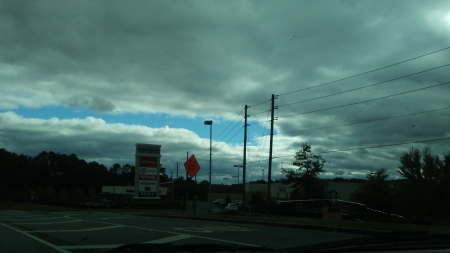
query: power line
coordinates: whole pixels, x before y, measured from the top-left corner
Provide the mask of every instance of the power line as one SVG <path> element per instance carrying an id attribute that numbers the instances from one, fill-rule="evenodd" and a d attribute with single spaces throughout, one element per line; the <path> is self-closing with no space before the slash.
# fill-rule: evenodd
<path id="1" fill-rule="evenodd" d="M 232 136 L 232 137 L 219 148 L 212 153 L 214 153 L 218 151 L 227 143 L 232 140 L 234 136 L 236 135 L 241 131 L 243 130 L 241 129 L 240 131 L 236 132 L 235 135 Z M 217 173 L 227 170 L 234 167 L 234 166 L 227 169 L 225 169 L 215 172 Z"/>
<path id="2" fill-rule="evenodd" d="M 388 117 L 370 120 L 362 121 L 358 122 L 350 123 L 343 124 L 330 126 L 315 128 L 299 130 L 293 131 L 277 133 L 280 134 L 294 133 L 298 132 L 311 131 L 325 129 L 334 128 L 344 126 L 359 124 L 368 123 L 378 121 L 386 120 L 390 119 L 403 117 L 420 114 L 425 113 L 433 112 L 437 111 L 450 109 L 450 107 L 446 107 L 444 108 L 436 109 L 407 114 L 399 115 Z"/>
<path id="3" fill-rule="evenodd" d="M 249 114 L 248 116 L 252 116 L 260 114 L 267 112 L 270 112 L 270 109 L 268 110 L 256 113 Z"/>
<path id="4" fill-rule="evenodd" d="M 244 110 L 243 108 L 239 113 L 229 125 L 215 138 L 214 137 L 215 144 L 213 146 L 214 148 L 217 144 L 217 143 L 216 139 L 220 137 L 233 123 L 242 113 Z M 196 157 L 198 158 L 202 156 L 208 152 L 210 150 L 208 149 L 201 153 Z M 218 142 L 222 141 L 242 120 L 241 118 L 241 121 L 237 123 L 235 127 L 234 128 L 230 130 L 231 131 L 220 140 Z"/>
<path id="5" fill-rule="evenodd" d="M 256 124 L 270 122 L 270 120 L 265 120 L 263 121 L 253 121 L 250 123 L 255 123 Z"/>
<path id="6" fill-rule="evenodd" d="M 270 99 L 268 100 L 266 100 L 262 102 L 252 105 L 248 106 L 250 107 L 254 107 L 265 103 L 271 101 Z"/>
<path id="7" fill-rule="evenodd" d="M 264 135 L 266 130 L 268 119 L 267 121 L 266 119 L 266 123 L 263 128 L 262 136 L 265 136 L 262 138 L 260 139 L 259 144 L 258 154 L 259 154 L 258 158 L 256 160 L 258 161 L 248 162 L 247 163 L 247 164 L 258 163 L 257 167 L 259 167 L 259 163 L 261 160 L 262 153 L 264 150 L 265 145 L 266 143 L 267 137 Z M 261 144 L 263 140 L 264 137 L 264 144 L 262 146 Z M 267 115 L 267 119 L 271 115 L 268 113 Z M 254 170 L 254 167 L 248 169 L 250 170 Z M 266 111 L 266 112 L 270 112 L 270 110 Z M 253 178 L 253 174 L 251 172 L 251 174 Z"/>
<path id="8" fill-rule="evenodd" d="M 377 98 L 348 104 L 344 105 L 326 108 L 317 110 L 293 114 L 288 115 L 278 116 L 278 118 L 289 117 L 298 115 L 302 115 L 312 113 L 324 111 L 334 109 L 355 105 L 364 103 L 383 99 L 387 98 L 401 95 L 427 89 L 449 84 L 450 82 L 446 82 L 444 83 L 438 84 L 417 89 L 399 93 L 394 94 Z"/>
<path id="9" fill-rule="evenodd" d="M 222 134 L 224 132 L 230 127 L 237 118 L 241 115 L 244 110 L 245 109 L 242 109 L 232 122 L 215 138 L 219 138 Z"/>
<path id="10" fill-rule="evenodd" d="M 415 57 L 399 62 L 392 64 L 379 68 L 364 72 L 350 76 L 333 81 L 313 86 L 308 87 L 293 91 L 280 94 L 278 96 L 290 94 L 302 91 L 319 87 L 334 83 L 352 78 L 370 73 L 374 72 L 391 67 L 417 59 L 423 57 L 439 52 L 449 49 L 450 49 L 450 47 L 446 47 L 446 48 L 441 49 L 428 53 Z"/>
<path id="11" fill-rule="evenodd" d="M 242 131 L 243 127 L 233 135 L 230 139 L 217 149 L 218 150 L 213 151 L 213 153 L 215 153 L 221 149 L 224 145 L 232 140 L 236 135 Z"/>
<path id="12" fill-rule="evenodd" d="M 226 138 L 239 124 L 240 123 L 244 120 L 242 118 L 227 134 L 220 140 L 219 141 L 219 142 Z M 216 143 L 214 146 L 217 145 Z"/>
<path id="13" fill-rule="evenodd" d="M 259 151 L 258 164 L 256 165 L 257 169 L 259 166 L 260 160 L 261 162 L 261 157 L 265 147 L 267 139 L 267 137 L 264 138 L 264 143 L 260 150 Z M 265 132 L 267 127 L 267 123 L 269 122 L 268 118 L 269 120 L 270 113 L 269 114 L 268 112 L 267 117 L 263 130 L 263 135 Z M 260 144 L 261 144 L 262 140 L 261 139 Z M 268 111 L 269 113 L 270 111 L 270 110 Z M 260 146 L 262 145 L 260 145 L 258 145 Z"/>
<path id="14" fill-rule="evenodd" d="M 226 169 L 223 169 L 219 171 L 215 172 L 216 174 L 230 169 L 235 167 L 233 166 Z"/>
<path id="15" fill-rule="evenodd" d="M 239 124 L 240 123 L 244 120 L 242 119 L 241 119 L 223 138 L 218 141 L 215 140 L 215 142 L 213 146 L 213 148 L 220 142 L 228 136 Z M 199 157 L 200 157 L 208 152 L 210 150 L 207 150 L 205 151 L 198 156 Z M 230 139 L 230 140 L 226 142 L 226 143 L 230 141 L 237 133 Z M 224 144 L 221 146 L 222 147 Z"/>
<path id="16" fill-rule="evenodd" d="M 262 161 L 267 161 L 270 159 L 264 159 L 262 160 L 261 160 L 250 162 L 247 163 L 258 163 Z M 278 157 L 273 157 L 276 158 Z M 259 163 L 258 166 L 259 168 Z"/>
<path id="17" fill-rule="evenodd" d="M 324 98 L 342 94 L 358 90 L 363 89 L 381 84 L 390 82 L 404 78 L 419 74 L 447 66 L 450 66 L 450 64 L 447 64 L 429 69 L 422 71 L 410 74 L 392 79 L 364 86 L 351 89 L 327 95 L 314 98 L 296 102 L 288 103 L 289 104 L 278 105 L 278 107 L 286 106 L 296 104 L 307 102 Z"/>
<path id="18" fill-rule="evenodd" d="M 384 147 L 392 146 L 396 146 L 409 144 L 418 143 L 432 142 L 436 141 L 449 140 L 450 138 L 450 137 L 444 137 L 446 138 L 441 138 L 424 140 L 407 142 L 399 143 L 387 144 L 371 146 L 361 147 L 345 149 L 338 150 L 334 150 L 319 152 L 313 154 L 322 154 L 329 153 L 342 152 L 358 150 L 363 149 L 368 149 Z M 273 158 L 292 157 L 292 155 L 291 155 L 289 156 L 283 156 L 275 157 Z"/>

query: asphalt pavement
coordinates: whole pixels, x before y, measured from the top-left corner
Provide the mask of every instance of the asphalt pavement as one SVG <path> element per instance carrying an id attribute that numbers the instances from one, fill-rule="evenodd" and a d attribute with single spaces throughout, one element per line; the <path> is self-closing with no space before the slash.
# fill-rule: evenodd
<path id="1" fill-rule="evenodd" d="M 172 217 L 168 218 L 140 216 L 114 212 L 100 211 L 92 211 L 47 213 L 28 211 L 27 212 L 4 210 L 0 212 L 0 252 L 87 252 L 100 252 L 126 244 L 135 243 L 210 244 L 237 244 L 259 246 L 266 246 L 272 248 L 282 248 L 347 239 L 355 237 L 355 235 L 344 234 L 329 232 L 311 231 L 293 228 L 282 228 L 267 226 L 226 222 L 207 221 L 183 219 Z"/>

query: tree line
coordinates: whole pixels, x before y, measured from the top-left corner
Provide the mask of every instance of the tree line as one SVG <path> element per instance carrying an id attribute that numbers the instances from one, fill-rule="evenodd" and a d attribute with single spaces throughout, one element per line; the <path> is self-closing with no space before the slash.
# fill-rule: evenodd
<path id="1" fill-rule="evenodd" d="M 10 152 L 2 148 L 0 152 L 0 199 L 10 200 L 27 201 L 31 200 L 43 203 L 54 204 L 71 204 L 98 201 L 103 186 L 111 185 L 122 186 L 134 186 L 135 166 L 127 164 L 123 165 L 115 163 L 109 168 L 95 161 L 89 162 L 79 158 L 74 154 L 68 155 L 44 151 L 33 157 L 27 155 Z M 172 178 L 168 176 L 166 167 L 165 169 L 161 163 L 160 168 L 160 183 L 174 181 L 174 186 L 173 196 L 175 200 L 183 200 L 186 194 L 186 181 L 185 177 Z M 194 179 L 188 178 L 187 185 L 188 199 L 206 199 L 209 191 L 209 182 L 205 180 L 195 183 Z M 232 193 L 241 189 L 228 185 L 212 185 L 213 192 L 227 192 Z"/>
<path id="2" fill-rule="evenodd" d="M 93 202 L 98 201 L 99 194 L 102 190 L 102 186 L 111 185 L 123 186 L 134 185 L 134 180 L 135 166 L 127 164 L 121 166 L 118 162 L 109 168 L 95 161 L 87 162 L 83 159 L 78 158 L 75 154 L 68 155 L 44 151 L 33 157 L 27 155 L 10 152 L 4 149 L 0 149 L 0 199 L 26 201 L 31 200 L 38 201 L 42 203 L 63 204 L 79 203 L 89 201 Z M 160 181 L 165 182 L 169 180 L 164 168 L 161 168 Z"/>
<path id="3" fill-rule="evenodd" d="M 404 152 L 399 159 L 399 164 L 397 172 L 401 179 L 395 180 L 387 180 L 389 176 L 386 169 L 382 168 L 375 172 L 366 174 L 367 180 L 361 181 L 359 186 L 350 196 L 351 200 L 365 205 L 370 208 L 389 213 L 394 213 L 405 216 L 412 220 L 419 220 L 429 222 L 450 221 L 449 215 L 450 211 L 450 150 L 441 157 L 432 152 L 431 148 L 427 147 L 422 150 L 412 147 L 408 151 Z M 298 167 L 294 169 L 282 169 L 286 178 L 285 183 L 293 185 L 292 199 L 303 199 L 326 198 L 323 181 L 319 177 L 325 170 L 326 160 L 319 155 L 312 153 L 310 144 L 303 143 L 301 148 L 295 155 L 295 161 L 291 164 Z M 340 178 L 336 178 L 332 181 L 349 182 Z"/>

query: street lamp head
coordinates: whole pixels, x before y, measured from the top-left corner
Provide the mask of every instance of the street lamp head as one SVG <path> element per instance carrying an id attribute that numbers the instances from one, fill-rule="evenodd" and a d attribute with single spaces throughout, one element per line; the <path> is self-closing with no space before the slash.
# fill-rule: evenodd
<path id="1" fill-rule="evenodd" d="M 204 121 L 204 124 L 207 125 L 212 125 L 213 123 L 213 121 L 211 120 L 208 120 Z"/>
<path id="2" fill-rule="evenodd" d="M 242 167 L 244 166 L 241 165 L 234 165 L 234 167 L 239 167 L 237 168 Z"/>

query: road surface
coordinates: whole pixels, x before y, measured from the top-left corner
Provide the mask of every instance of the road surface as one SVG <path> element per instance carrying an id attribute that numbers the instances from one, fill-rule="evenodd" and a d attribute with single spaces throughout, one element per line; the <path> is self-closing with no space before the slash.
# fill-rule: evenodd
<path id="1" fill-rule="evenodd" d="M 181 219 L 135 216 L 110 212 L 77 212 L 55 213 L 29 212 L 4 210 L 0 214 L 0 252 L 78 252 L 88 250 L 92 252 L 101 252 L 124 244 L 135 243 L 161 243 L 184 244 L 205 243 L 235 244 L 265 246 L 273 248 L 283 248 L 301 245 L 353 238 L 354 235 L 283 228 L 270 227 L 254 225 Z"/>

